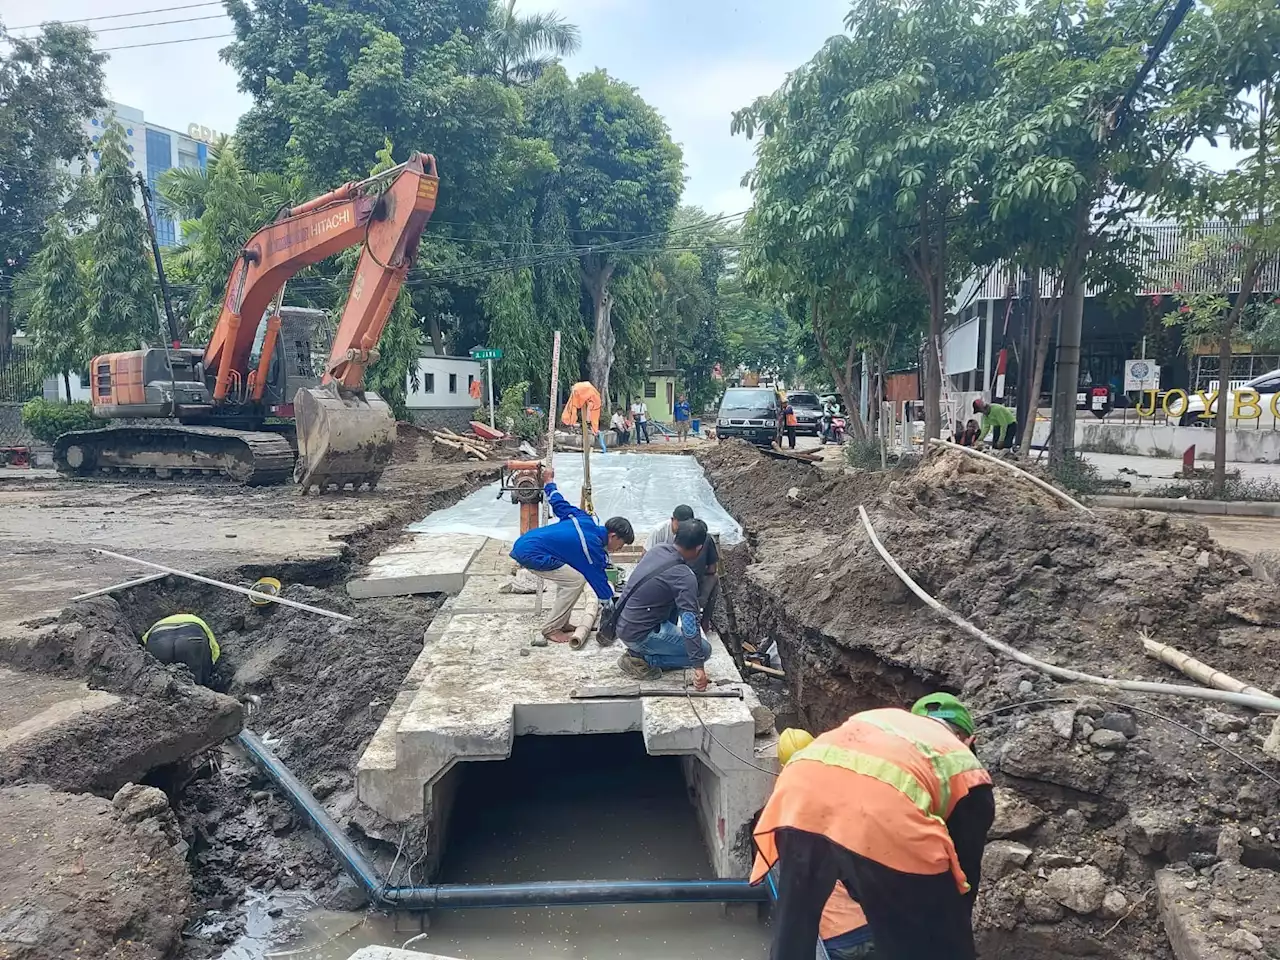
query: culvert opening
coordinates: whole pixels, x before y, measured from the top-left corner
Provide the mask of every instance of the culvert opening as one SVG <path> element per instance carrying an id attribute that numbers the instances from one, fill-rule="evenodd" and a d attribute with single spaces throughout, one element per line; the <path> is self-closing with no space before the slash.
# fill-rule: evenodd
<path id="1" fill-rule="evenodd" d="M 678 756 L 648 756 L 640 733 L 569 736 L 523 736 L 516 738 L 510 759 L 500 762 L 467 763 L 456 765 L 457 787 L 445 841 L 440 880 L 447 883 L 595 879 L 708 878 L 714 876 Z"/>
<path id="2" fill-rule="evenodd" d="M 682 756 L 648 756 L 641 733 L 517 737 L 509 760 L 459 763 L 441 780 L 453 779 L 441 866 L 435 879 L 444 883 L 533 882 L 547 880 L 695 879 L 715 876 L 685 778 Z M 427 936 L 414 947 L 431 952 L 487 960 L 526 956 L 540 960 L 571 956 L 625 960 L 652 960 L 656 957 L 734 960 L 767 955 L 769 928 L 758 919 L 755 905 L 677 904 L 531 909 L 446 910 L 432 914 Z"/>

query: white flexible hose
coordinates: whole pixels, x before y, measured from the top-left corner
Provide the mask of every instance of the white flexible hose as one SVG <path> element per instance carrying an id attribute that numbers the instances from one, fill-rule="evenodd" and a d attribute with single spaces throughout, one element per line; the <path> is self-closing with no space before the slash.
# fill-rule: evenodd
<path id="1" fill-rule="evenodd" d="M 934 611 L 973 637 L 995 650 L 1024 665 L 1061 680 L 1090 684 L 1141 693 L 1187 697 L 1244 706 L 1261 711 L 1280 711 L 1280 699 L 1270 696 L 1259 696 L 1209 689 L 1201 687 L 1141 681 L 1120 680 L 1095 676 L 1043 662 L 992 637 L 945 606 L 921 588 L 887 551 L 872 526 L 865 507 L 860 505 L 858 509 L 863 524 L 873 545 L 886 564 L 913 593 Z"/>
<path id="2" fill-rule="evenodd" d="M 1000 466 L 1029 481 L 1042 489 L 1081 511 L 1092 514 L 1093 511 L 1059 489 L 1009 462 L 981 451 L 938 438 L 930 438 L 929 442 L 946 448 L 955 450 Z"/>

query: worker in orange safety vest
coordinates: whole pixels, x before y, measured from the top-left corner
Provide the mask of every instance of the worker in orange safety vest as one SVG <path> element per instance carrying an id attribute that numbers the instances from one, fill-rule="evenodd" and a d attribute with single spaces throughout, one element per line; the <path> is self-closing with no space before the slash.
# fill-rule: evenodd
<path id="1" fill-rule="evenodd" d="M 779 874 L 771 960 L 811 960 L 816 938 L 837 938 L 836 926 L 855 920 L 850 912 L 827 911 L 838 882 L 865 915 L 878 960 L 975 960 L 971 910 L 980 878 L 982 852 L 995 814 L 991 778 L 972 751 L 975 729 L 970 713 L 953 695 L 938 693 L 919 699 L 911 710 L 881 709 L 862 712 L 793 753 L 754 829 L 757 854 L 751 880 L 759 883 L 776 864 Z"/>
<path id="2" fill-rule="evenodd" d="M 831 894 L 823 908 L 819 926 L 819 935 L 828 960 L 874 960 L 875 954 L 871 931 L 864 912 L 849 894 L 843 883 L 837 881 Z M 814 742 L 812 735 L 801 729 L 789 728 L 782 731 L 778 741 L 777 756 L 780 765 L 784 767 L 796 753 Z"/>

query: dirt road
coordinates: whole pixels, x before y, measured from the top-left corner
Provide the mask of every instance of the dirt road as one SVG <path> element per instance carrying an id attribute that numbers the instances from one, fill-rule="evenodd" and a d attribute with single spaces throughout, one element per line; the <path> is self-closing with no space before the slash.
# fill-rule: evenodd
<path id="1" fill-rule="evenodd" d="M 468 477 L 496 470 L 493 464 L 409 461 L 391 464 L 377 490 L 363 493 L 302 497 L 293 485 L 248 489 L 225 484 L 110 483 L 65 480 L 5 481 L 0 494 L 0 635 L 21 621 L 55 614 L 71 596 L 148 574 L 148 570 L 92 553 L 96 546 L 186 570 L 203 571 L 292 561 L 332 562 L 342 555 L 351 537 L 381 527 L 395 527 L 418 518 L 417 505 L 434 492 Z"/>

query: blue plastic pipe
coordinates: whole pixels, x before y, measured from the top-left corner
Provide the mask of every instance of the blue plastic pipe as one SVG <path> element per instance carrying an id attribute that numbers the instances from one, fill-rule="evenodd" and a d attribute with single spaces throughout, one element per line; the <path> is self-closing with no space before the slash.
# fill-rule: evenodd
<path id="1" fill-rule="evenodd" d="M 375 901 L 392 908 L 420 910 L 455 908 L 540 907 L 676 902 L 758 902 L 770 899 L 765 886 L 752 886 L 744 880 L 557 881 L 504 884 L 445 884 L 417 887 L 388 887 L 385 880 L 306 788 L 253 732 L 245 730 L 237 738 L 250 757 L 311 824 L 353 880 Z"/>

